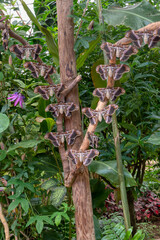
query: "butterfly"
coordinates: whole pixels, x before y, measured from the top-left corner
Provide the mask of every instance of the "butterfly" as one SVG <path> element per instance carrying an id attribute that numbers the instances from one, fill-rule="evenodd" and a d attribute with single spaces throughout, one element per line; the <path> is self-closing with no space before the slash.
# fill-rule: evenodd
<path id="1" fill-rule="evenodd" d="M 97 66 L 96 70 L 100 75 L 102 79 L 102 80 L 106 80 L 108 76 L 111 77 L 113 77 L 114 80 L 119 80 L 122 76 L 125 73 L 130 71 L 130 69 L 128 65 L 123 64 L 119 64 L 117 65 L 113 64 L 111 65 L 101 65 Z"/>
<path id="2" fill-rule="evenodd" d="M 42 48 L 42 46 L 38 44 L 34 44 L 36 45 L 24 45 L 26 46 L 20 45 L 13 45 L 10 47 L 10 51 L 15 53 L 18 58 L 22 60 L 22 59 L 27 58 L 25 59 L 29 59 L 30 56 L 30 54 L 35 61 L 38 57 L 40 52 L 41 52 Z"/>
<path id="3" fill-rule="evenodd" d="M 71 113 L 78 110 L 79 108 L 78 106 L 73 103 L 69 102 L 67 103 L 61 103 L 55 104 L 51 104 L 46 107 L 45 111 L 50 111 L 51 113 L 54 117 L 58 117 L 60 113 L 61 114 L 65 113 L 65 116 L 69 118 L 71 117 Z"/>
<path id="4" fill-rule="evenodd" d="M 157 29 L 153 31 L 150 31 L 146 30 L 142 32 L 143 31 L 137 31 L 131 30 L 127 32 L 125 36 L 126 38 L 130 38 L 135 46 L 138 48 L 140 48 L 144 42 L 144 44 L 148 44 L 148 47 L 151 48 L 155 46 L 160 39 L 160 28 Z"/>
<path id="5" fill-rule="evenodd" d="M 127 61 L 131 55 L 136 54 L 137 54 L 138 50 L 138 49 L 133 46 L 129 45 L 115 44 L 110 43 L 106 42 L 101 45 L 101 49 L 105 51 L 107 56 L 110 60 L 113 60 L 115 57 L 120 58 L 120 61 Z"/>
<path id="6" fill-rule="evenodd" d="M 90 132 L 87 132 L 87 136 L 89 141 L 89 145 L 94 148 L 94 145 L 97 149 L 98 147 L 98 142 L 99 140 L 98 135 L 97 137 L 94 133 Z"/>
<path id="7" fill-rule="evenodd" d="M 91 124 L 96 124 L 97 120 L 102 121 L 102 117 L 104 118 L 105 122 L 109 124 L 110 123 L 112 122 L 112 116 L 118 108 L 118 105 L 112 104 L 110 105 L 109 105 L 102 110 L 95 110 L 88 108 L 84 108 L 82 109 L 82 113 L 86 115 L 89 119 Z"/>
<path id="8" fill-rule="evenodd" d="M 93 95 L 99 97 L 100 101 L 104 102 L 105 101 L 107 100 L 105 99 L 110 99 L 111 101 L 115 101 L 119 96 L 124 94 L 125 92 L 126 91 L 122 88 L 118 87 L 114 88 L 97 88 L 93 91 Z"/>
<path id="9" fill-rule="evenodd" d="M 34 89 L 34 93 L 38 93 L 44 98 L 42 99 L 48 100 L 49 98 L 49 96 L 53 96 L 54 92 L 57 98 L 59 98 L 61 93 L 65 88 L 65 86 L 61 83 L 62 84 L 53 85 L 53 86 L 51 85 L 47 86 L 49 85 L 45 86 L 38 86 Z"/>
<path id="10" fill-rule="evenodd" d="M 44 138 L 50 140 L 52 144 L 56 147 L 59 147 L 61 143 L 62 144 L 63 144 L 66 138 L 66 140 L 68 145 L 73 145 L 75 141 L 76 138 L 81 135 L 81 132 L 77 130 L 72 130 L 68 131 L 59 133 L 51 132 L 47 133 Z"/>
<path id="11" fill-rule="evenodd" d="M 68 157 L 72 160 L 73 164 L 77 164 L 78 162 L 82 162 L 84 166 L 88 166 L 92 161 L 93 158 L 99 155 L 99 151 L 95 149 L 85 150 L 87 151 L 81 151 L 73 150 L 71 149 L 68 153 Z"/>
<path id="12" fill-rule="evenodd" d="M 54 67 L 52 66 L 47 66 L 46 64 L 31 62 L 26 62 L 25 64 L 24 62 L 24 67 L 29 69 L 31 71 L 32 75 L 34 78 L 38 78 L 39 76 L 39 75 L 44 77 L 44 79 L 46 79 L 50 76 L 48 75 L 51 75 L 56 72 Z"/>

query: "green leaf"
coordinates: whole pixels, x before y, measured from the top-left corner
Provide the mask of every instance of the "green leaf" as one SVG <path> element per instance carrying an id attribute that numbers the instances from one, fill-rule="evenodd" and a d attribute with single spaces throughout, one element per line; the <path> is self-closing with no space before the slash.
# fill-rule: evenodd
<path id="1" fill-rule="evenodd" d="M 40 215 L 36 215 L 36 216 L 31 217 L 27 223 L 26 226 L 27 227 L 36 221 L 37 221 L 37 220 L 39 216 Z"/>
<path id="2" fill-rule="evenodd" d="M 94 226 L 95 232 L 96 240 L 101 240 L 102 239 L 102 235 L 99 223 L 97 217 L 94 215 L 93 214 Z"/>
<path id="3" fill-rule="evenodd" d="M 31 192 L 35 192 L 34 187 L 31 183 L 24 183 L 24 187 L 30 190 Z"/>
<path id="4" fill-rule="evenodd" d="M 24 9 L 26 12 L 28 16 L 32 21 L 39 29 L 44 35 L 45 35 L 48 48 L 50 53 L 53 57 L 55 63 L 58 67 L 59 63 L 58 48 L 55 42 L 52 34 L 49 30 L 45 28 L 40 25 L 37 19 L 30 10 L 27 5 L 23 0 L 20 0 L 22 4 Z"/>
<path id="5" fill-rule="evenodd" d="M 150 136 L 147 142 L 155 145 L 160 145 L 160 131 L 159 131 L 157 132 L 156 132 Z"/>
<path id="6" fill-rule="evenodd" d="M 130 239 L 132 232 L 133 228 L 129 228 L 126 233 L 124 239 L 125 240 L 126 240 Z"/>
<path id="7" fill-rule="evenodd" d="M 21 201 L 21 205 L 23 209 L 25 212 L 26 213 L 28 213 L 29 208 L 29 204 L 27 200 L 26 199 L 22 199 Z"/>
<path id="8" fill-rule="evenodd" d="M 80 55 L 77 60 L 77 69 L 81 68 L 84 64 L 85 61 L 89 55 L 95 48 L 100 41 L 101 39 L 100 35 L 95 41 L 94 39 L 91 43 L 90 41 L 89 47 L 90 48 L 86 50 L 82 53 Z"/>
<path id="9" fill-rule="evenodd" d="M 90 164 L 89 169 L 90 171 L 99 174 L 101 176 L 105 177 L 111 184 L 117 188 L 119 187 L 119 180 L 117 166 L 117 162 L 115 161 L 108 161 L 102 162 L 98 161 L 94 161 Z M 127 170 L 124 166 L 123 170 L 124 170 L 125 181 L 126 183 L 126 187 L 129 187 L 136 186 L 136 183 L 132 176 Z"/>
<path id="10" fill-rule="evenodd" d="M 23 81 L 16 79 L 14 79 L 13 82 L 18 86 L 21 88 L 25 88 L 26 86 Z"/>
<path id="11" fill-rule="evenodd" d="M 136 30 L 145 26 L 149 24 L 154 22 L 159 21 L 160 16 L 160 12 L 153 6 L 147 1 L 145 0 L 141 2 L 133 5 L 128 6 L 124 8 L 113 6 L 113 5 L 108 8 L 109 9 L 104 9 L 103 12 L 104 20 L 107 24 L 115 26 L 119 25 L 123 25 L 131 27 L 131 28 Z"/>
<path id="12" fill-rule="evenodd" d="M 58 214 L 55 219 L 55 223 L 57 227 L 61 222 L 62 217 L 60 216 L 62 215 Z"/>
<path id="13" fill-rule="evenodd" d="M 8 208 L 8 212 L 12 211 L 14 209 L 19 205 L 20 201 L 20 199 L 14 199 L 16 200 L 12 201 Z"/>
<path id="14" fill-rule="evenodd" d="M 4 8 L 3 4 L 0 3 L 0 9 L 6 12 L 8 11 Z"/>
<path id="15" fill-rule="evenodd" d="M 43 141 L 41 140 L 25 140 L 27 141 L 22 141 L 16 144 L 9 147 L 8 152 L 12 151 L 18 148 L 31 148 L 37 145 Z"/>
<path id="16" fill-rule="evenodd" d="M 145 238 L 145 234 L 142 234 L 142 230 L 138 230 L 138 232 L 133 236 L 132 240 L 143 240 Z"/>
<path id="17" fill-rule="evenodd" d="M 60 186 L 60 187 L 55 188 L 50 197 L 50 199 L 52 203 L 55 207 L 59 206 L 63 200 L 66 194 L 66 188 L 64 186 Z"/>
<path id="18" fill-rule="evenodd" d="M 42 232 L 44 224 L 43 225 L 43 220 L 39 219 L 38 221 L 37 219 L 36 228 L 38 233 L 40 234 Z"/>
<path id="19" fill-rule="evenodd" d="M 54 180 L 51 179 L 46 181 L 41 185 L 41 188 L 45 189 L 46 190 L 47 190 L 56 186 L 57 184 L 58 183 Z"/>
<path id="20" fill-rule="evenodd" d="M 48 129 L 48 132 L 51 132 L 53 127 L 55 124 L 55 120 L 52 118 L 45 118 L 44 121 L 46 121 Z"/>
<path id="21" fill-rule="evenodd" d="M 4 114 L 0 113 L 0 133 L 1 133 L 7 129 L 9 125 L 10 121 L 9 123 L 9 119 L 6 114 Z"/>
<path id="22" fill-rule="evenodd" d="M 3 72 L 0 72 L 0 81 L 3 81 L 4 77 Z"/>
<path id="23" fill-rule="evenodd" d="M 92 81 L 94 85 L 95 88 L 105 88 L 107 84 L 107 81 L 103 81 L 100 76 L 96 71 L 96 67 L 99 65 L 104 64 L 104 60 L 102 59 L 100 59 L 96 61 L 93 65 L 91 69 L 91 73 Z"/>
<path id="24" fill-rule="evenodd" d="M 4 160 L 6 158 L 7 152 L 4 150 L 0 150 L 0 161 Z"/>

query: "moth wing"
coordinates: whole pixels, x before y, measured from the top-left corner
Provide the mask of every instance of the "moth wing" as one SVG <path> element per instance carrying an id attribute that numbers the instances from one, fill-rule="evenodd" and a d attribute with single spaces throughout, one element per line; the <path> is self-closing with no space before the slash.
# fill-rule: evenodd
<path id="1" fill-rule="evenodd" d="M 49 98 L 49 93 L 48 88 L 45 88 L 45 86 L 39 86 L 35 88 L 34 93 L 38 93 L 46 100 L 50 99 Z M 48 87 L 47 85 L 46 87 Z"/>
<path id="2" fill-rule="evenodd" d="M 83 162 L 83 165 L 87 166 L 92 162 L 93 158 L 99 155 L 99 151 L 95 149 L 91 149 L 90 151 L 89 149 L 89 155 L 88 153 L 86 157 L 85 155 L 85 158 Z"/>
<path id="3" fill-rule="evenodd" d="M 44 138 L 50 140 L 52 144 L 56 147 L 59 147 L 60 146 L 60 142 L 59 138 L 55 135 L 53 134 L 55 133 L 49 132 L 51 133 L 47 133 Z"/>
<path id="4" fill-rule="evenodd" d="M 24 52 L 23 47 L 24 46 L 14 45 L 10 47 L 10 51 L 15 53 L 18 58 L 22 60 L 24 56 Z"/>
<path id="5" fill-rule="evenodd" d="M 126 50 L 124 50 L 120 58 L 121 61 L 127 61 L 131 55 L 135 54 L 139 51 L 137 49 L 130 45 Z"/>
<path id="6" fill-rule="evenodd" d="M 93 114 L 90 108 L 83 108 L 82 111 L 82 113 L 86 115 L 88 118 L 92 118 L 93 116 Z"/>
<path id="7" fill-rule="evenodd" d="M 142 44 L 142 40 L 143 42 L 142 37 L 140 37 L 137 33 L 136 35 L 135 31 L 131 30 L 126 34 L 126 37 L 129 37 L 132 41 L 134 45 L 138 48 L 140 48 Z"/>
<path id="8" fill-rule="evenodd" d="M 157 43 L 159 40 L 160 42 L 160 37 L 158 34 L 157 36 L 153 36 L 149 41 L 148 46 L 149 48 L 153 48 Z"/>
<path id="9" fill-rule="evenodd" d="M 107 43 L 103 43 L 101 46 L 101 49 L 105 51 L 108 58 L 111 59 L 112 59 L 112 50 L 110 46 L 109 47 L 109 43 L 105 42 Z"/>
<path id="10" fill-rule="evenodd" d="M 50 111 L 53 116 L 54 117 L 58 117 L 59 115 L 59 107 L 55 105 L 51 104 L 50 104 L 46 107 L 45 111 Z"/>
<path id="11" fill-rule="evenodd" d="M 102 93 L 102 90 L 98 88 L 93 91 L 93 95 L 99 97 L 99 98 L 103 103 L 105 101 L 105 97 L 106 97 L 104 93 L 103 91 Z"/>
<path id="12" fill-rule="evenodd" d="M 92 116 L 94 117 L 89 118 L 91 124 L 94 125 L 95 125 L 97 121 L 97 117 L 96 116 Z"/>
<path id="13" fill-rule="evenodd" d="M 50 76 L 48 75 L 53 75 L 51 74 L 55 73 L 55 70 L 53 66 L 49 67 L 49 68 L 46 72 L 44 76 L 44 79 L 46 79 Z"/>
<path id="14" fill-rule="evenodd" d="M 107 106 L 106 109 L 106 113 L 105 114 L 109 115 L 113 115 L 118 108 L 118 105 L 114 104 L 111 104 Z"/>
<path id="15" fill-rule="evenodd" d="M 109 124 L 112 122 L 112 116 L 110 115 L 104 114 L 104 116 L 103 116 L 106 123 Z"/>
<path id="16" fill-rule="evenodd" d="M 24 62 L 24 67 L 29 69 L 32 73 L 32 76 L 36 78 L 40 77 L 39 76 L 39 74 L 36 68 L 32 62 L 26 62 L 25 64 Z"/>
<path id="17" fill-rule="evenodd" d="M 66 116 L 67 117 L 71 117 L 71 113 L 75 110 L 75 104 L 71 103 L 73 104 L 66 106 L 68 105 L 64 106 L 64 112 Z"/>
<path id="18" fill-rule="evenodd" d="M 125 92 L 126 91 L 122 88 L 118 87 L 119 88 L 115 88 L 112 94 L 111 100 L 114 101 L 118 98 L 116 97 L 120 97 L 119 96 L 124 94 Z"/>
<path id="19" fill-rule="evenodd" d="M 77 130 L 72 130 L 72 133 L 68 136 L 67 137 L 67 141 L 68 145 L 73 145 L 75 141 L 75 140 L 78 135 L 76 131 Z"/>
<path id="20" fill-rule="evenodd" d="M 75 153 L 71 151 L 73 151 L 74 150 L 70 150 L 68 153 L 68 157 L 72 160 L 73 164 L 75 164 L 76 166 L 77 162 L 77 157 Z"/>
<path id="21" fill-rule="evenodd" d="M 129 72 L 130 68 L 126 65 L 125 64 L 121 64 L 120 67 L 115 70 L 114 79 L 115 80 L 119 80 L 125 72 Z"/>
<path id="22" fill-rule="evenodd" d="M 40 51 L 41 53 L 42 47 L 40 44 L 37 44 L 36 43 L 35 48 L 33 51 L 33 59 L 35 60 L 38 58 Z"/>
<path id="23" fill-rule="evenodd" d="M 100 77 L 103 79 L 101 80 L 106 80 L 108 75 L 107 73 L 106 75 L 106 70 L 104 66 L 102 65 L 100 65 L 96 67 L 96 72 L 100 74 Z"/>

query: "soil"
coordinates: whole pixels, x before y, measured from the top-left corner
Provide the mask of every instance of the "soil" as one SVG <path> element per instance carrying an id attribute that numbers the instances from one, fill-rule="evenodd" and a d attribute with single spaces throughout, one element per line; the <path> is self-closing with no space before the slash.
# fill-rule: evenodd
<path id="1" fill-rule="evenodd" d="M 145 234 L 145 240 L 160 240 L 160 220 L 156 220 L 158 221 L 149 222 L 139 223 L 138 226 L 141 230 L 142 229 Z"/>

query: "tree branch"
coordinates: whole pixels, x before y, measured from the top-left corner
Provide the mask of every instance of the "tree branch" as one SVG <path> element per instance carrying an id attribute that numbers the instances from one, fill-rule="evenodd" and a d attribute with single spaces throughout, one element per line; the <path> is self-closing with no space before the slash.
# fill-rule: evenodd
<path id="1" fill-rule="evenodd" d="M 0 202 L 0 219 L 3 225 L 5 234 L 5 240 L 9 240 L 10 239 L 9 230 L 8 224 L 3 214 L 2 209 L 2 205 Z"/>

